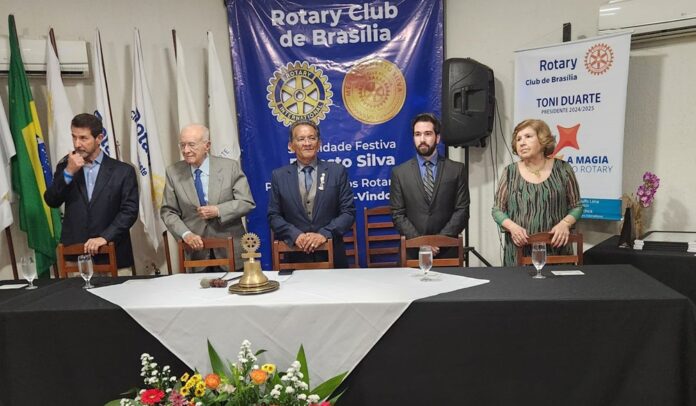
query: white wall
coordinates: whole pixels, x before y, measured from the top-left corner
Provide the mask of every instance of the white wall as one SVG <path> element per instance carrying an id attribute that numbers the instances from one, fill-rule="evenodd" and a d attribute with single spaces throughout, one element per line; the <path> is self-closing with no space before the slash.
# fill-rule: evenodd
<path id="1" fill-rule="evenodd" d="M 606 0 L 540 0 L 521 2 L 501 0 L 467 0 L 463 1 L 446 1 L 446 57 L 470 57 L 493 68 L 496 80 L 496 95 L 501 118 L 487 148 L 470 148 L 470 188 L 472 199 L 469 243 L 494 264 L 501 264 L 501 250 L 496 225 L 489 214 L 495 191 L 493 168 L 500 170 L 511 161 L 505 146 L 510 142 L 514 115 L 514 50 L 562 42 L 562 23 L 572 23 L 572 39 L 596 36 L 597 8 Z M 696 105 L 696 76 L 687 73 L 696 63 L 696 36 L 664 41 L 633 47 L 630 60 L 624 148 L 623 192 L 634 192 L 646 170 L 654 171 L 662 180 L 654 205 L 645 212 L 645 230 L 670 230 L 681 231 L 696 230 L 696 216 L 692 203 L 696 198 L 696 183 L 693 179 L 696 167 L 693 153 L 696 149 L 696 139 L 692 131 Z M 578 226 L 590 247 L 619 232 L 619 223 L 583 219 Z M 450 148 L 450 156 L 463 158 L 463 150 Z M 491 162 L 491 147 L 497 145 L 495 163 Z M 502 125 L 502 135 L 497 128 Z M 493 10 L 505 10 L 499 14 Z"/>
<path id="2" fill-rule="evenodd" d="M 183 42 L 194 100 L 200 107 L 199 114 L 205 118 L 205 31 L 213 31 L 223 67 L 228 93 L 232 95 L 227 19 L 222 0 L 139 0 L 103 1 L 73 0 L 3 0 L 0 35 L 8 35 L 6 14 L 14 13 L 20 37 L 44 38 L 52 25 L 58 39 L 80 39 L 92 42 L 97 26 L 101 31 L 117 135 L 123 147 L 128 145 L 133 27 L 140 29 L 147 72 L 156 109 L 160 134 L 171 137 L 171 142 L 162 141 L 165 158 L 171 162 L 179 158 L 174 141 L 177 133 L 171 29 L 175 29 Z M 500 250 L 497 229 L 490 215 L 494 191 L 494 168 L 500 169 L 511 161 L 503 145 L 508 143 L 513 125 L 513 50 L 561 42 L 561 25 L 567 21 L 573 23 L 573 38 L 596 35 L 597 8 L 604 0 L 537 0 L 522 2 L 502 0 L 446 0 L 446 57 L 472 57 L 494 69 L 496 79 L 496 95 L 502 119 L 486 148 L 470 148 L 470 185 L 472 201 L 469 242 L 491 262 L 500 265 Z M 655 204 L 646 213 L 646 229 L 696 230 L 696 218 L 691 202 L 696 201 L 695 161 L 696 139 L 691 133 L 696 103 L 696 75 L 688 75 L 696 64 L 696 35 L 688 38 L 661 42 L 632 49 L 627 103 L 624 171 L 624 191 L 631 192 L 636 188 L 644 171 L 653 170 L 663 179 Z M 92 80 L 65 80 L 74 112 L 85 111 L 92 102 Z M 153 262 L 163 269 L 165 257 L 148 249 L 140 226 L 132 231 L 137 267 L 143 272 L 143 264 Z M 590 245 L 618 232 L 618 222 L 581 221 L 580 227 Z M 46 132 L 45 85 L 41 79 L 32 79 L 31 83 L 42 123 Z M 0 237 L 0 280 L 11 277 L 4 233 Z M 26 254 L 26 238 L 15 224 L 12 229 L 17 255 Z M 0 79 L 0 95 L 7 106 L 7 77 Z M 460 149 L 451 149 L 451 157 L 459 160 L 463 155 Z M 497 144 L 497 154 L 491 159 L 491 148 Z"/>

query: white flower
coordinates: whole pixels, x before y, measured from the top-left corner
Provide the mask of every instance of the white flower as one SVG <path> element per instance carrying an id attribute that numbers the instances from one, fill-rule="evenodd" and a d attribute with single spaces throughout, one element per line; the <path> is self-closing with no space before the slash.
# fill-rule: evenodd
<path id="1" fill-rule="evenodd" d="M 295 392 L 294 388 L 290 387 L 286 387 L 285 390 L 286 393 L 291 394 Z"/>
<path id="2" fill-rule="evenodd" d="M 239 361 L 242 363 L 246 363 L 249 361 L 245 358 L 239 358 Z"/>
<path id="3" fill-rule="evenodd" d="M 302 393 L 297 396 L 298 401 L 299 400 L 306 400 L 307 396 L 307 395 Z"/>
<path id="4" fill-rule="evenodd" d="M 170 366 L 169 365 L 165 365 L 162 370 L 164 372 L 166 372 L 170 370 Z"/>
<path id="5" fill-rule="evenodd" d="M 297 382 L 298 380 L 297 376 L 293 376 L 290 378 L 292 382 Z"/>
<path id="6" fill-rule="evenodd" d="M 252 370 L 258 370 L 259 368 L 259 366 L 255 364 L 255 365 L 252 366 Z"/>
<path id="7" fill-rule="evenodd" d="M 271 390 L 270 394 L 272 397 L 278 399 L 281 393 L 281 392 L 275 389 Z"/>
<path id="8" fill-rule="evenodd" d="M 299 371 L 297 372 L 297 376 L 301 379 L 305 376 Z"/>
<path id="9" fill-rule="evenodd" d="M 289 379 L 288 375 L 285 375 L 281 377 L 281 381 L 285 382 L 289 380 L 290 378 Z"/>
<path id="10" fill-rule="evenodd" d="M 309 385 L 305 382 L 303 381 L 299 381 L 297 385 L 301 390 L 307 390 L 309 389 Z"/>
<path id="11" fill-rule="evenodd" d="M 282 385 L 278 384 L 277 384 L 274 386 L 274 390 L 278 390 L 282 389 Z"/>
<path id="12" fill-rule="evenodd" d="M 309 403 L 317 403 L 320 401 L 320 397 L 319 396 L 315 394 L 312 394 L 308 396 L 307 399 Z"/>
<path id="13" fill-rule="evenodd" d="M 176 382 L 177 380 L 178 379 L 174 376 L 173 376 L 169 378 L 170 382 Z"/>
<path id="14" fill-rule="evenodd" d="M 299 370 L 300 366 L 301 368 L 301 364 L 298 360 L 294 361 L 291 365 L 294 369 Z"/>
<path id="15" fill-rule="evenodd" d="M 153 370 L 151 373 L 151 375 L 155 376 L 159 373 L 155 370 Z"/>
<path id="16" fill-rule="evenodd" d="M 289 375 L 293 375 L 295 372 L 296 371 L 295 368 L 290 367 L 289 369 L 288 367 L 287 374 Z"/>

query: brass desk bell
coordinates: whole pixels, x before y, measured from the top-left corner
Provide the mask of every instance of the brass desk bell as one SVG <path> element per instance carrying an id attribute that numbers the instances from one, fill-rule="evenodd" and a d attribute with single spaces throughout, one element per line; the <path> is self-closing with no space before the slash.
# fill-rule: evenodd
<path id="1" fill-rule="evenodd" d="M 244 272 L 242 277 L 239 282 L 230 286 L 228 291 L 231 293 L 243 295 L 259 294 L 274 291 L 279 288 L 279 281 L 268 280 L 261 270 L 261 262 L 256 259 L 261 259 L 261 254 L 256 252 L 260 246 L 260 239 L 255 233 L 246 233 L 241 238 L 242 248 L 246 251 L 240 255 L 244 258 Z"/>

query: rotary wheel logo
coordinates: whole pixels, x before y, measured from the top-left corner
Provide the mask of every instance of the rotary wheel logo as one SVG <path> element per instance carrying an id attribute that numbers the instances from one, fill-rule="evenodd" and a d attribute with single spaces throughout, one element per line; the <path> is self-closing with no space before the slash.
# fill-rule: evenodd
<path id="1" fill-rule="evenodd" d="M 601 75 L 608 71 L 612 66 L 614 57 L 612 48 L 606 44 L 602 43 L 593 46 L 586 52 L 584 60 L 585 66 L 589 73 L 596 75 Z"/>
<path id="2" fill-rule="evenodd" d="M 267 98 L 269 101 L 268 106 L 277 120 L 287 126 L 298 120 L 311 120 L 318 123 L 325 118 L 330 109 L 333 93 L 328 79 L 321 70 L 305 61 L 301 62 L 297 61 L 283 66 L 276 70 L 269 82 Z"/>

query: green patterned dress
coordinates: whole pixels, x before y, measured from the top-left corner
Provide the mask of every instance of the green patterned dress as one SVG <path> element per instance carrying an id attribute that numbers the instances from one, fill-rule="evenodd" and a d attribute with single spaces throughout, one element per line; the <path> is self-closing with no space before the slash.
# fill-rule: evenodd
<path id="1" fill-rule="evenodd" d="M 549 231 L 567 215 L 573 216 L 577 220 L 582 216 L 583 208 L 581 203 L 578 185 L 572 168 L 566 161 L 555 159 L 553 165 L 550 176 L 542 183 L 536 184 L 526 181 L 520 174 L 517 163 L 508 165 L 500 180 L 492 212 L 493 218 L 499 226 L 508 218 L 527 230 L 530 235 L 540 232 Z M 516 264 L 516 247 L 512 241 L 510 233 L 505 232 L 504 266 L 511 266 Z M 549 254 L 569 254 L 573 248 L 568 245 L 557 249 L 549 247 Z"/>

